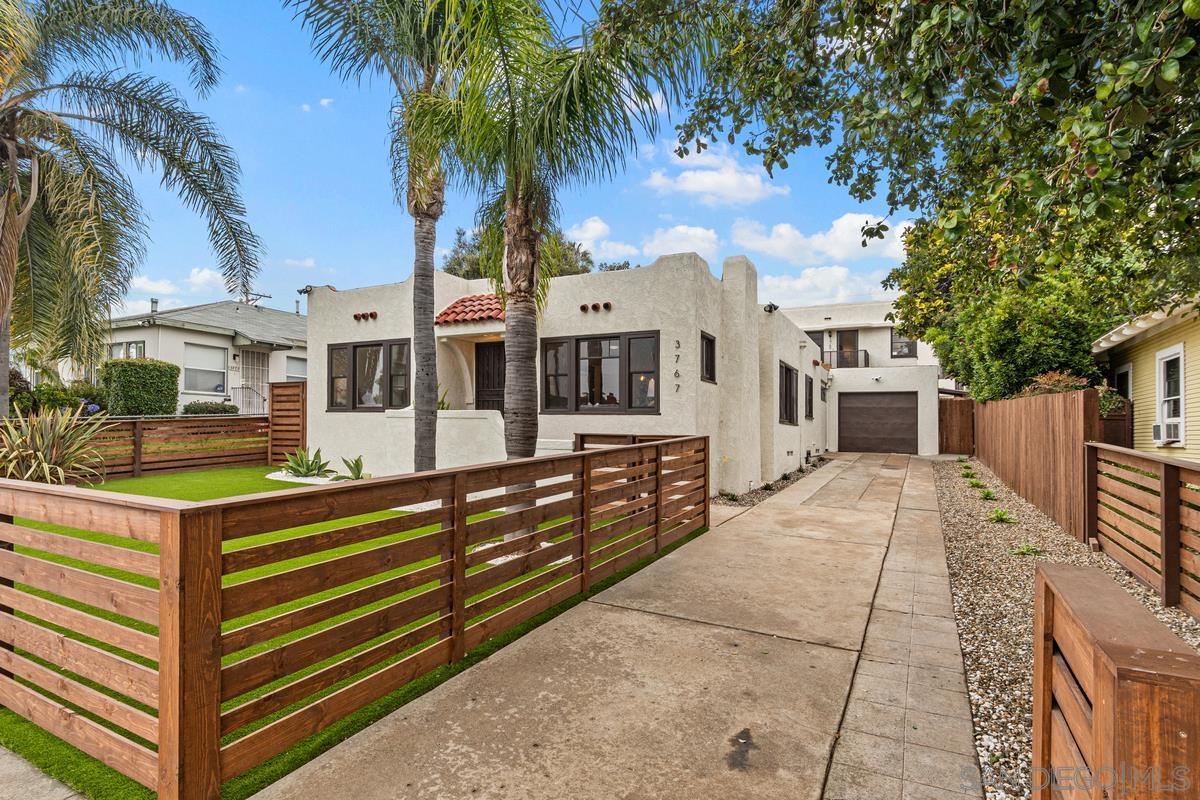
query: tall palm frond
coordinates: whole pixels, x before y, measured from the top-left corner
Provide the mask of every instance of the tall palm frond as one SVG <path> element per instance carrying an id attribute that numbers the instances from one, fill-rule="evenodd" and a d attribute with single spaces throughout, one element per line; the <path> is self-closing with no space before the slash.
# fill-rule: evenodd
<path id="1" fill-rule="evenodd" d="M 145 253 L 146 229 L 144 213 L 125 171 L 125 164 L 159 172 L 164 186 L 207 220 L 210 239 L 229 291 L 248 292 L 258 268 L 262 247 L 250 228 L 239 192 L 240 172 L 234 153 L 208 118 L 191 110 L 173 85 L 127 68 L 160 58 L 188 66 L 192 88 L 202 95 L 212 90 L 221 74 L 211 34 L 194 18 L 156 0 L 0 0 L 0 192 L 0 320 L 11 317 L 14 342 L 32 351 L 90 362 L 101 352 L 107 317 L 124 295 Z M 6 369 L 0 372 L 0 406 L 6 406 Z"/>

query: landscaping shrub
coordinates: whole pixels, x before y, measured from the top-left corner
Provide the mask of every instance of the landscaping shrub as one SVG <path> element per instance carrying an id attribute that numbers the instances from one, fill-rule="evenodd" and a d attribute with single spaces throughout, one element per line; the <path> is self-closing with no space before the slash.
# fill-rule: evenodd
<path id="1" fill-rule="evenodd" d="M 178 402 L 178 382 L 180 369 L 177 365 L 153 359 L 115 359 L 105 362 L 100 369 L 100 383 L 108 393 L 109 414 L 121 416 L 175 415 Z"/>
<path id="2" fill-rule="evenodd" d="M 107 428 L 103 411 L 88 417 L 81 406 L 71 411 L 57 409 L 26 415 L 18 408 L 0 423 L 0 472 L 4 477 L 50 484 L 62 484 L 89 481 L 102 477 L 103 461 L 93 444 L 96 435 Z"/>
<path id="3" fill-rule="evenodd" d="M 967 481 L 970 488 L 982 489 L 986 487 L 986 484 L 978 479 L 973 478 Z"/>
<path id="4" fill-rule="evenodd" d="M 286 455 L 286 463 L 283 469 L 285 473 L 293 477 L 331 477 L 335 472 L 329 465 L 328 461 L 322 460 L 320 448 L 310 455 L 306 448 L 300 448 L 293 454 Z"/>
<path id="5" fill-rule="evenodd" d="M 1028 543 L 1024 543 L 1008 551 L 1011 555 L 1022 556 L 1040 556 L 1044 554 L 1044 551 L 1033 545 Z"/>
<path id="6" fill-rule="evenodd" d="M 364 468 L 363 457 L 360 455 L 352 459 L 342 458 L 343 463 L 347 470 L 345 474 L 340 474 L 333 477 L 333 481 L 353 481 L 371 477 L 369 473 L 366 473 Z"/>
<path id="7" fill-rule="evenodd" d="M 988 516 L 989 521 L 995 523 L 1008 524 L 1015 523 L 1017 520 L 1010 512 L 1002 508 L 996 508 L 991 510 Z"/>
<path id="8" fill-rule="evenodd" d="M 183 405 L 182 412 L 185 415 L 236 415 L 239 411 L 239 407 L 232 403 L 221 401 L 193 401 Z"/>
<path id="9" fill-rule="evenodd" d="M 985 500 L 992 500 L 996 499 L 996 495 L 994 491 L 990 489 L 982 489 L 979 494 L 980 499 Z"/>
<path id="10" fill-rule="evenodd" d="M 27 414 L 48 412 L 58 410 L 73 411 L 81 407 L 83 416 L 89 416 L 105 409 L 105 396 L 102 390 L 84 381 L 77 381 L 67 385 L 45 382 L 20 393 L 12 394 L 12 406 Z"/>

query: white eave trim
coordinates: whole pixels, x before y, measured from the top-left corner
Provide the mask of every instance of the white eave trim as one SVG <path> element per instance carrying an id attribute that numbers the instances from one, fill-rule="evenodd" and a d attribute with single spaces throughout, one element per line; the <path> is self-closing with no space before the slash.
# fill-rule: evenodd
<path id="1" fill-rule="evenodd" d="M 1108 350 L 1133 338 L 1144 334 L 1170 320 L 1175 320 L 1196 307 L 1197 303 L 1193 302 L 1182 305 L 1170 312 L 1162 309 L 1144 314 L 1116 327 L 1094 341 L 1091 348 L 1092 353 L 1097 354 Z"/>

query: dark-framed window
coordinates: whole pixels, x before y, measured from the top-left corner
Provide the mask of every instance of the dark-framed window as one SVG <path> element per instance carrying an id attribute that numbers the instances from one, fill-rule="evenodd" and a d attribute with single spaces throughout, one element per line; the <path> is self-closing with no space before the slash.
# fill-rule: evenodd
<path id="1" fill-rule="evenodd" d="M 814 395 L 813 380 L 811 376 L 805 374 L 804 379 L 804 397 L 805 419 L 813 419 L 814 413 Z"/>
<path id="2" fill-rule="evenodd" d="M 717 383 L 716 360 L 716 338 L 710 334 L 701 331 L 701 363 L 700 374 L 701 380 L 713 383 Z"/>
<path id="3" fill-rule="evenodd" d="M 891 358 L 917 358 L 917 344 L 916 340 L 898 335 L 894 327 L 891 330 Z"/>
<path id="4" fill-rule="evenodd" d="M 541 344 L 542 413 L 657 413 L 659 409 L 659 331 L 644 331 L 587 336 L 542 339 Z"/>
<path id="5" fill-rule="evenodd" d="M 109 359 L 145 358 L 145 341 L 129 341 L 127 342 L 115 342 L 110 344 L 109 353 Z"/>
<path id="6" fill-rule="evenodd" d="M 411 345 L 408 339 L 335 344 L 328 347 L 328 382 L 327 411 L 380 411 L 391 408 L 403 408 L 410 405 Z"/>
<path id="7" fill-rule="evenodd" d="M 827 402 L 827 387 L 823 382 L 820 388 L 820 399 L 823 403 Z"/>
<path id="8" fill-rule="evenodd" d="M 797 425 L 799 421 L 798 416 L 798 371 L 793 367 L 780 360 L 779 365 L 779 420 L 781 424 Z"/>

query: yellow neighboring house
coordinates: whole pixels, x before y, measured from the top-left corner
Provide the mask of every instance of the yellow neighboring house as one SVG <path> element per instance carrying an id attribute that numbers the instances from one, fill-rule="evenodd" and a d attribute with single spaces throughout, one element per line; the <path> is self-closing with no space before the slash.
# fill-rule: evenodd
<path id="1" fill-rule="evenodd" d="M 1133 441 L 1136 449 L 1171 457 L 1200 460 L 1200 315 L 1193 302 L 1171 311 L 1160 310 L 1137 317 L 1105 334 L 1093 343 L 1092 351 L 1107 367 L 1108 381 L 1117 391 L 1132 402 L 1134 417 Z"/>

